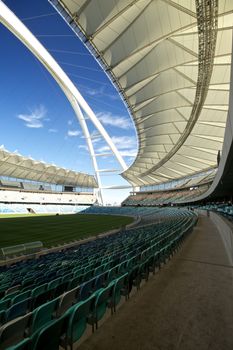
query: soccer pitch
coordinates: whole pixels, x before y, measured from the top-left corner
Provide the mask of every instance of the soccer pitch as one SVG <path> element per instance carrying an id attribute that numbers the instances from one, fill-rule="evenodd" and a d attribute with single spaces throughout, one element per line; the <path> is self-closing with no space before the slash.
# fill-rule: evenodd
<path id="1" fill-rule="evenodd" d="M 115 229 L 128 224 L 134 221 L 132 217 L 105 215 L 77 214 L 70 215 L 13 215 L 15 216 L 3 215 L 0 216 L 0 248 L 29 242 L 42 241 L 45 247 L 49 247 L 62 244 L 96 235 L 109 230 Z"/>

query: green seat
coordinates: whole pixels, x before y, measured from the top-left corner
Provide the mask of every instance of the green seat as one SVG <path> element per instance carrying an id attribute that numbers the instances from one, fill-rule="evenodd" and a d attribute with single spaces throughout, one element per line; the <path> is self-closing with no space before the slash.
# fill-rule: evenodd
<path id="1" fill-rule="evenodd" d="M 128 291 L 128 273 L 125 273 L 125 274 L 115 280 L 115 282 L 113 290 L 113 309 L 115 313 L 116 311 L 116 307 L 119 303 L 122 295 L 126 296 Z"/>
<path id="2" fill-rule="evenodd" d="M 10 299 L 5 299 L 1 301 L 0 302 L 0 311 L 5 310 L 9 307 L 11 303 L 11 299 L 9 298 Z"/>
<path id="3" fill-rule="evenodd" d="M 29 298 L 31 294 L 31 290 L 27 290 L 29 291 L 26 291 L 17 295 L 13 298 L 11 303 L 14 304 L 18 302 L 22 301 L 28 298 L 28 296 Z"/>
<path id="4" fill-rule="evenodd" d="M 30 334 L 32 334 L 36 332 L 43 327 L 51 322 L 55 316 L 55 314 L 59 304 L 59 298 L 57 298 L 44 304 L 35 309 L 32 314 L 32 318 L 30 330 L 29 329 Z"/>
<path id="5" fill-rule="evenodd" d="M 3 310 L 1 311 L 0 312 L 0 326 L 4 324 L 6 321 L 6 312 L 7 311 Z"/>
<path id="6" fill-rule="evenodd" d="M 64 337 L 62 342 L 61 344 L 65 349 L 69 345 L 71 348 L 71 350 L 73 349 L 73 344 L 78 340 L 79 340 L 84 333 L 86 329 L 87 325 L 87 319 L 91 319 L 96 298 L 94 294 L 92 296 L 84 301 L 82 301 L 75 305 L 70 309 L 68 310 L 67 314 L 70 316 L 67 330 L 66 337 Z"/>
<path id="7" fill-rule="evenodd" d="M 60 278 L 57 278 L 48 283 L 48 290 L 54 289 L 61 283 L 62 279 L 63 278 L 58 277 Z"/>
<path id="8" fill-rule="evenodd" d="M 7 299 L 11 299 L 12 300 L 19 292 L 17 291 L 19 290 L 15 291 L 9 294 L 7 294 L 1 299 L 2 301 Z"/>
<path id="9" fill-rule="evenodd" d="M 69 281 L 68 289 L 70 290 L 76 287 L 80 284 L 81 281 L 82 283 L 82 274 L 81 276 L 77 276 L 73 278 Z"/>
<path id="10" fill-rule="evenodd" d="M 45 284 L 39 285 L 39 286 L 34 288 L 31 293 L 31 297 L 33 298 L 41 294 L 47 290 L 47 288 L 48 284 L 46 282 Z"/>
<path id="11" fill-rule="evenodd" d="M 17 344 L 13 346 L 8 347 L 7 350 L 30 350 L 30 346 L 31 340 L 30 338 L 26 338 L 24 339 L 20 342 Z"/>
<path id="12" fill-rule="evenodd" d="M 107 287 L 102 289 L 98 292 L 96 299 L 94 311 L 92 321 L 96 325 L 96 329 L 98 329 L 98 321 L 102 319 L 105 313 L 108 306 L 110 306 L 112 309 L 113 302 L 112 304 L 113 292 L 114 285 L 113 283 L 109 283 L 111 284 Z"/>
<path id="13" fill-rule="evenodd" d="M 69 316 L 66 312 L 61 318 L 55 320 L 34 335 L 33 340 L 33 350 L 59 350 L 59 347 L 61 340 L 62 335 L 66 332 Z"/>

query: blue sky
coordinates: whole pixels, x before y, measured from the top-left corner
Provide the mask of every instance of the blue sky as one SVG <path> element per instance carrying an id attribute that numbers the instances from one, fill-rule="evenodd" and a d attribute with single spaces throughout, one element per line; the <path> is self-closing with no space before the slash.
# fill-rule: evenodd
<path id="1" fill-rule="evenodd" d="M 93 173 L 91 162 L 79 124 L 69 103 L 55 81 L 25 46 L 6 29 L 0 24 L 1 52 L 0 116 L 1 125 L 0 132 L 0 145 L 4 145 L 8 151 L 17 151 L 23 155 L 78 171 Z M 137 145 L 134 127 L 126 109 L 120 97 L 99 65 L 76 36 L 48 2 L 47 0 L 34 1 L 26 0 L 5 0 L 6 4 L 24 23 L 49 51 L 73 81 L 83 96 L 92 108 L 107 130 L 128 164 L 132 163 L 137 151 Z M 98 157 L 100 168 L 109 168 L 120 169 L 114 157 Z M 103 185 L 110 185 L 127 184 L 119 176 L 105 176 Z M 107 191 L 106 198 L 107 203 L 114 197 L 118 201 L 126 196 L 128 191 L 115 191 Z M 94 145 L 97 152 L 107 151 L 106 145 L 102 140 L 97 138 Z M 90 122 L 87 122 L 91 132 L 95 132 Z"/>

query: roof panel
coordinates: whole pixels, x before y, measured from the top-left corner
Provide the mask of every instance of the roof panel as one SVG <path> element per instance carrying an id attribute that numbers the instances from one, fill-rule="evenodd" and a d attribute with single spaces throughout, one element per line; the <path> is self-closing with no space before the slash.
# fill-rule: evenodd
<path id="1" fill-rule="evenodd" d="M 81 186 L 86 187 L 97 188 L 97 183 L 94 176 L 80 173 L 62 168 L 57 167 L 57 166 L 36 161 L 30 158 L 27 158 L 17 154 L 9 152 L 2 147 L 0 147 L 0 176 L 4 176 L 16 178 L 50 183 L 53 184 L 70 185 L 79 187 Z M 85 181 L 80 180 L 85 175 Z"/>
<path id="2" fill-rule="evenodd" d="M 216 152 L 222 148 L 228 106 L 231 56 L 232 50 L 233 0 L 216 1 L 168 0 L 147 1 L 143 0 L 126 1 L 120 0 L 86 1 L 79 16 L 68 18 L 75 22 L 93 48 L 96 55 L 108 72 L 126 101 L 137 129 L 139 144 L 138 155 L 129 169 L 124 172 L 123 176 L 136 186 L 167 181 L 166 175 L 171 176 L 172 168 L 176 178 L 215 166 L 217 162 Z M 59 4 L 66 7 L 69 14 L 70 0 L 58 0 Z M 78 12 L 83 1 L 75 0 Z M 196 9 L 196 4 L 200 4 L 199 13 Z M 190 149 L 190 156 L 186 153 Z M 49 0 L 54 3 L 58 1 Z"/>

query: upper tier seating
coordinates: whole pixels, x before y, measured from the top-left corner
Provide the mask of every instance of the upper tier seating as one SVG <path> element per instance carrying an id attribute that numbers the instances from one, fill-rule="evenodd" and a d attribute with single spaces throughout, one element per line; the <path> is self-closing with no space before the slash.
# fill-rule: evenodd
<path id="1" fill-rule="evenodd" d="M 0 182 L 0 187 L 3 186 L 1 187 L 14 188 L 22 188 L 22 186 L 21 182 L 15 181 L 10 181 L 1 179 Z"/>
<path id="2" fill-rule="evenodd" d="M 57 205 L 45 204 L 42 205 L 38 204 L 30 204 L 32 203 L 26 204 L 10 204 L 0 203 L 0 214 L 28 214 L 29 212 L 38 214 L 49 213 L 70 214 L 74 214 L 86 209 L 89 206 L 79 205 L 69 205 L 55 204 Z"/>
<path id="3" fill-rule="evenodd" d="M 11 346 L 17 346 L 13 349 L 59 349 L 59 344 L 65 349 L 69 344 L 72 349 L 73 343 L 79 339 L 86 329 L 87 323 L 91 325 L 93 332 L 108 308 L 114 313 L 122 295 L 127 299 L 134 285 L 138 290 L 142 280 L 148 280 L 150 272 L 154 273 L 156 267 L 160 267 L 177 249 L 196 221 L 196 216 L 193 212 L 183 209 L 166 208 L 161 210 L 167 212 L 167 219 L 159 223 L 124 231 L 58 252 L 42 256 L 38 259 L 20 262 L 10 266 L 0 268 L 0 321 L 2 325 L 0 329 L 0 350 L 6 349 Z"/>
<path id="4" fill-rule="evenodd" d="M 164 205 L 172 203 L 177 204 L 181 202 L 190 200 L 195 197 L 200 195 L 208 190 L 208 185 L 203 185 L 196 188 L 196 187 L 192 189 L 188 188 L 176 190 L 172 190 L 152 192 L 139 192 L 126 198 L 126 200 L 121 204 L 124 206 L 155 206 Z"/>
<path id="5" fill-rule="evenodd" d="M 93 194 L 71 193 L 63 193 L 31 192 L 27 192 L 4 190 L 0 190 L 0 202 L 9 203 L 34 203 L 41 204 L 39 203 L 52 204 L 93 204 L 95 201 L 95 197 Z"/>

